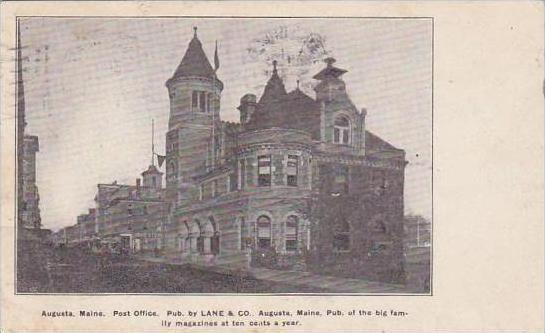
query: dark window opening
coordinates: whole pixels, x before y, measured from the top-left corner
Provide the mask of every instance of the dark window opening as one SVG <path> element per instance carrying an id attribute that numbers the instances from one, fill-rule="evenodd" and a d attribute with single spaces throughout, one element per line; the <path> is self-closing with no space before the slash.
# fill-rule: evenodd
<path id="1" fill-rule="evenodd" d="M 220 253 L 220 238 L 219 234 L 215 234 L 211 239 L 211 250 L 212 254 L 217 255 Z"/>
<path id="2" fill-rule="evenodd" d="M 244 217 L 241 217 L 240 222 L 240 246 L 241 250 L 245 250 L 247 246 L 246 241 L 246 228 L 245 221 Z"/>
<path id="3" fill-rule="evenodd" d="M 287 174 L 287 185 L 290 186 L 297 186 L 298 184 L 298 169 L 299 157 L 296 155 L 288 155 L 287 168 L 286 172 Z"/>
<path id="4" fill-rule="evenodd" d="M 350 239 L 349 234 L 345 233 L 336 233 L 334 236 L 333 246 L 335 251 L 349 251 L 350 247 Z"/>
<path id="5" fill-rule="evenodd" d="M 200 236 L 197 239 L 197 251 L 200 253 L 204 253 L 204 237 Z"/>
<path id="6" fill-rule="evenodd" d="M 232 192 L 237 190 L 237 180 L 236 173 L 231 173 L 229 176 L 229 191 Z"/>
<path id="7" fill-rule="evenodd" d="M 298 219 L 297 217 L 292 215 L 287 218 L 286 225 L 285 238 L 286 236 L 286 251 L 296 251 L 298 248 Z"/>
<path id="8" fill-rule="evenodd" d="M 341 144 L 350 144 L 350 124 L 349 120 L 345 117 L 344 116 L 340 116 L 335 119 L 334 126 L 334 137 L 333 139 L 334 143 Z"/>
<path id="9" fill-rule="evenodd" d="M 271 245 L 271 219 L 266 216 L 260 216 L 257 221 L 257 244 L 260 249 L 266 249 L 270 247 Z"/>
<path id="10" fill-rule="evenodd" d="M 193 91 L 192 94 L 192 109 L 195 110 L 197 109 L 199 104 L 198 103 L 198 98 L 199 92 L 197 91 Z"/>
<path id="11" fill-rule="evenodd" d="M 271 156 L 269 155 L 261 155 L 263 156 L 258 156 L 258 186 L 263 187 L 267 186 L 271 186 Z"/>
<path id="12" fill-rule="evenodd" d="M 349 251 L 350 249 L 350 227 L 349 223 L 345 218 L 341 218 L 337 223 L 336 228 L 334 235 L 333 242 L 333 247 L 334 251 L 340 252 Z"/>
<path id="13" fill-rule="evenodd" d="M 206 93 L 201 91 L 199 97 L 199 108 L 201 112 L 206 112 Z"/>
<path id="14" fill-rule="evenodd" d="M 334 169 L 333 190 L 334 193 L 343 194 L 348 194 L 349 192 L 349 170 L 348 166 L 344 165 L 336 165 Z"/>
<path id="15" fill-rule="evenodd" d="M 240 174 L 240 189 L 244 189 L 245 188 L 246 176 L 246 165 L 245 160 L 240 160 L 240 166 L 239 170 Z"/>
<path id="16" fill-rule="evenodd" d="M 207 94 L 207 111 L 209 112 L 213 111 L 212 98 L 212 94 Z"/>

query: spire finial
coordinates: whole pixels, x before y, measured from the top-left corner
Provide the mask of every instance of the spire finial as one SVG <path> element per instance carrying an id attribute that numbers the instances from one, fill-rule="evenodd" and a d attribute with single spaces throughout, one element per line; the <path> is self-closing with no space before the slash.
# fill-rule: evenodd
<path id="1" fill-rule="evenodd" d="M 194 32 L 194 36 L 196 39 L 197 35 L 197 27 L 195 26 L 193 28 Z"/>
<path id="2" fill-rule="evenodd" d="M 273 65 L 273 73 L 276 74 L 277 72 L 277 61 L 275 60 L 274 59 L 272 63 Z"/>
<path id="3" fill-rule="evenodd" d="M 336 60 L 336 59 L 332 57 L 327 57 L 329 58 L 324 59 L 324 62 L 328 65 L 326 66 L 331 67 L 334 62 L 335 64 Z"/>
<path id="4" fill-rule="evenodd" d="M 299 90 L 299 87 L 300 81 L 298 78 L 296 81 L 297 86 L 297 90 Z"/>

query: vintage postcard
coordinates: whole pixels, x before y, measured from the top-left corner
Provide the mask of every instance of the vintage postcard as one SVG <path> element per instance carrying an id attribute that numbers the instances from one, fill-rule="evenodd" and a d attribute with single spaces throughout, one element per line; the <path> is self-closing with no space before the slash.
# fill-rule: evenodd
<path id="1" fill-rule="evenodd" d="M 538 2 L 476 2 L 472 5 L 447 1 L 438 3 L 248 2 L 2 2 L 2 314 L 0 328 L 9 331 L 284 331 L 362 331 L 517 330 L 532 332 L 544 329 L 543 315 L 543 78 L 544 42 L 543 5 Z"/>

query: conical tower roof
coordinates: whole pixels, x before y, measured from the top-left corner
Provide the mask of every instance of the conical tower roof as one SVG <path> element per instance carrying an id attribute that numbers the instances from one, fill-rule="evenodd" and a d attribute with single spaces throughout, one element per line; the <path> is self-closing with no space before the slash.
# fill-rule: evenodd
<path id="1" fill-rule="evenodd" d="M 171 80 L 180 77 L 198 77 L 215 78 L 215 72 L 208 59 L 197 36 L 197 29 L 195 26 L 194 31 L 194 35 L 188 46 L 185 54 L 175 72 Z"/>
<path id="2" fill-rule="evenodd" d="M 281 78 L 279 77 L 277 69 L 277 63 L 275 59 L 273 62 L 273 72 L 264 89 L 264 91 L 258 103 L 259 103 L 261 107 L 265 107 L 268 104 L 276 102 L 284 98 L 287 94 L 284 84 Z"/>

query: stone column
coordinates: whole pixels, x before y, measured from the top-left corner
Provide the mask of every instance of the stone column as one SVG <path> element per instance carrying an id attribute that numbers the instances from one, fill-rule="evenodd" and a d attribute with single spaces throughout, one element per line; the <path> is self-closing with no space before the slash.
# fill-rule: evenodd
<path id="1" fill-rule="evenodd" d="M 211 237 L 207 235 L 208 236 L 203 236 L 204 246 L 204 254 L 211 254 Z"/>
<path id="2" fill-rule="evenodd" d="M 197 237 L 194 236 L 196 235 L 191 235 L 190 240 L 190 253 L 196 253 L 198 252 L 197 245 Z"/>

